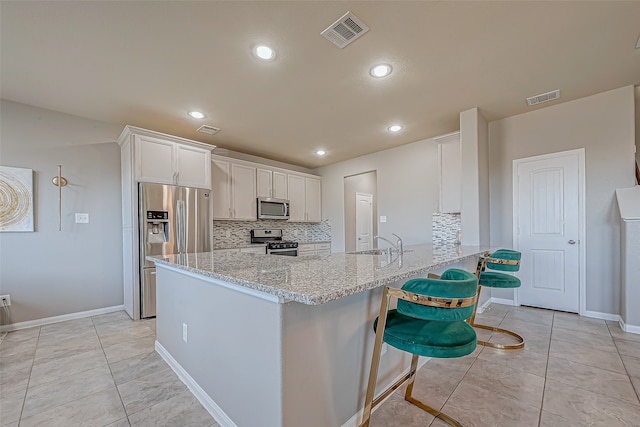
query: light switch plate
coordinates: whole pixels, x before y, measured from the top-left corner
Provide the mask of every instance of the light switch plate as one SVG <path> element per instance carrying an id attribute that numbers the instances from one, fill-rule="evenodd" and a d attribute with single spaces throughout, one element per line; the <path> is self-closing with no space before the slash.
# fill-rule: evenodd
<path id="1" fill-rule="evenodd" d="M 387 221 L 387 217 L 385 216 L 380 216 L 380 223 L 386 223 Z"/>
<path id="2" fill-rule="evenodd" d="M 87 213 L 76 213 L 75 216 L 75 222 L 78 223 L 89 223 L 89 214 Z"/>

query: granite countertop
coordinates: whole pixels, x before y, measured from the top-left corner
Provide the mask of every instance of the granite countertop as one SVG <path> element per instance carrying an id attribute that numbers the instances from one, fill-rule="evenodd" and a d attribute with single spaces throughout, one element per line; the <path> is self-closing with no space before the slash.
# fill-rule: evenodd
<path id="1" fill-rule="evenodd" d="M 401 258 L 394 254 L 391 260 L 385 255 L 361 255 L 345 253 L 301 257 L 269 256 L 241 253 L 217 253 L 210 252 L 189 254 L 146 257 L 157 264 L 167 266 L 249 288 L 308 305 L 318 305 L 381 286 L 399 280 L 407 279 L 450 264 L 476 256 L 489 250 L 489 247 L 444 245 L 434 247 L 430 245 L 406 246 L 406 251 Z"/>

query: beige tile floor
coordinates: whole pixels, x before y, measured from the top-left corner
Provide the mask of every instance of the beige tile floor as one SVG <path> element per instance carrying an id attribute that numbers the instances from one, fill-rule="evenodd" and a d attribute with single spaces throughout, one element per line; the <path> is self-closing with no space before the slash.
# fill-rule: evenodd
<path id="1" fill-rule="evenodd" d="M 585 318 L 570 314 L 522 307 L 509 307 L 494 304 L 477 318 L 479 322 L 515 330 L 527 339 L 524 350 L 504 351 L 479 347 L 471 355 L 457 359 L 431 359 L 418 373 L 414 396 L 460 420 L 465 426 L 540 426 L 544 427 L 559 426 L 640 426 L 640 335 L 623 333 L 617 323 Z M 0 426 L 167 426 L 217 426 L 215 422 L 166 364 L 154 351 L 155 321 L 132 322 L 123 311 L 110 314 L 17 331 L 0 336 Z M 402 387 L 379 407 L 372 417 L 372 426 L 445 426 L 445 424 L 405 401 Z M 493 341 L 510 340 L 486 331 L 479 331 L 480 337 Z"/>
<path id="2" fill-rule="evenodd" d="M 205 427 L 218 425 L 164 361 L 154 352 L 155 320 L 134 322 L 123 312 L 109 314 L 16 331 L 0 336 L 0 426 L 61 426 L 119 427 L 132 426 L 184 426 Z"/>
<path id="3" fill-rule="evenodd" d="M 485 312 L 477 316 L 478 323 L 510 329 L 521 334 L 526 340 L 525 348 L 520 350 L 499 350 L 479 346 L 471 355 L 456 359 L 431 359 L 418 372 L 413 396 L 459 420 L 464 426 L 489 427 L 535 426 L 546 427 L 597 427 L 640 426 L 640 335 L 624 333 L 617 323 L 580 317 L 574 314 L 522 307 L 514 307 L 492 304 Z M 404 386 L 397 391 L 373 414 L 371 425 L 375 427 L 390 426 L 446 426 L 447 424 L 422 411 L 404 400 Z M 514 343 L 510 337 L 478 329 L 479 338 L 493 342 Z"/>

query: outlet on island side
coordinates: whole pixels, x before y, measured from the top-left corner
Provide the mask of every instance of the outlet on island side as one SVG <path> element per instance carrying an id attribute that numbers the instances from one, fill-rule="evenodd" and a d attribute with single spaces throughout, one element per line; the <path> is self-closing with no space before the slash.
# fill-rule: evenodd
<path id="1" fill-rule="evenodd" d="M 183 335 L 182 338 L 185 343 L 189 342 L 188 341 L 188 328 L 187 324 L 183 323 L 182 334 Z"/>
<path id="2" fill-rule="evenodd" d="M 387 354 L 386 353 L 388 348 L 388 344 L 387 343 L 383 343 L 381 349 L 381 355 Z"/>

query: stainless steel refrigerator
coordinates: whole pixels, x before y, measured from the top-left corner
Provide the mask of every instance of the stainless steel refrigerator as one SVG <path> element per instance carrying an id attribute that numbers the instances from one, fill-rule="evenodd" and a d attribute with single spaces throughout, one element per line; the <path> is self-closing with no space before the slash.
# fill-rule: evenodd
<path id="1" fill-rule="evenodd" d="M 210 251 L 212 244 L 211 240 L 212 216 L 212 200 L 210 191 L 201 189 L 149 183 L 139 183 L 139 222 L 140 234 L 139 238 L 140 258 L 140 290 L 141 318 L 156 317 L 156 271 L 154 263 L 147 260 L 145 256 L 189 253 Z"/>

